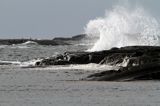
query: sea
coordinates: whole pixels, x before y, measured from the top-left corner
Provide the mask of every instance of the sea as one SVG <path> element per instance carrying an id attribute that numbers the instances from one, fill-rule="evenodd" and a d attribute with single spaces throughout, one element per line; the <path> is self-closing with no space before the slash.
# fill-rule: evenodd
<path id="1" fill-rule="evenodd" d="M 159 106 L 160 104 L 159 97 L 160 99 L 160 81 L 136 81 L 124 82 L 90 81 L 86 81 L 80 80 L 93 73 L 107 69 L 113 68 L 106 65 L 91 64 L 83 65 L 50 66 L 44 67 L 33 67 L 36 61 L 40 59 L 51 57 L 55 55 L 63 53 L 66 51 L 86 51 L 88 47 L 84 44 L 80 43 L 79 45 L 78 43 L 70 45 L 46 46 L 36 44 L 24 43 L 25 44 L 11 45 L 1 45 L 0 48 L 0 106 Z"/>
<path id="2" fill-rule="evenodd" d="M 55 46 L 43 45 L 39 45 L 35 42 L 28 41 L 28 42 L 22 44 L 12 45 L 0 45 L 0 106 L 160 106 L 160 81 L 156 81 L 152 80 L 144 81 L 113 82 L 103 81 L 87 81 L 81 80 L 84 78 L 93 73 L 114 68 L 117 68 L 112 66 L 95 64 L 77 65 L 64 65 L 40 67 L 35 67 L 35 62 L 42 59 L 54 56 L 58 54 L 62 54 L 67 51 L 96 51 L 105 50 L 109 49 L 113 47 L 119 47 L 137 45 L 143 45 L 160 46 L 160 26 L 159 21 L 150 14 L 144 8 L 137 6 L 132 9 L 119 5 L 113 7 L 113 9 L 106 11 L 104 17 L 98 17 L 89 21 L 85 28 L 85 33 L 92 38 L 99 38 L 93 43 L 91 39 L 89 42 L 82 42 L 76 43 L 74 42 L 70 45 L 61 45 Z"/>

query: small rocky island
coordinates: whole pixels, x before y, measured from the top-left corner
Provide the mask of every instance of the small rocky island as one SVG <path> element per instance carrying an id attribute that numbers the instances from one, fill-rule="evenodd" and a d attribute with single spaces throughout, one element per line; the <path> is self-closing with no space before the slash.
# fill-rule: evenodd
<path id="1" fill-rule="evenodd" d="M 108 50 L 93 52 L 65 52 L 64 54 L 60 54 L 56 56 L 44 59 L 36 63 L 36 66 L 42 66 L 57 65 L 61 65 L 80 64 L 87 64 L 91 63 L 115 66 L 119 66 L 119 69 L 113 70 L 106 70 L 99 73 L 95 73 L 91 75 L 90 75 L 86 78 L 85 78 L 81 80 L 100 81 L 123 81 L 142 80 L 155 80 L 160 79 L 160 47 L 158 46 L 126 46 L 128 47 L 114 48 Z"/>

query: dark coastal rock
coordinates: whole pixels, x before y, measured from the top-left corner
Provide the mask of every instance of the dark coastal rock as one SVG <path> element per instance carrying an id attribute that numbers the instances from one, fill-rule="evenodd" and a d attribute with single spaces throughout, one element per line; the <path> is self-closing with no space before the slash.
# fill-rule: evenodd
<path id="1" fill-rule="evenodd" d="M 109 50 L 100 51 L 96 52 L 65 52 L 64 54 L 42 60 L 42 61 L 36 64 L 37 66 L 46 65 L 59 65 L 78 64 L 87 64 L 92 63 L 101 64 L 105 64 L 113 66 L 119 66 L 119 70 L 107 70 L 106 68 L 106 71 L 100 73 L 96 73 L 85 78 L 85 80 L 95 80 L 99 81 L 103 80 L 108 81 L 121 81 L 128 80 L 147 79 L 159 79 L 160 77 L 157 75 L 160 75 L 160 47 L 158 46 L 130 46 L 126 47 L 118 48 L 113 48 Z"/>
<path id="2" fill-rule="evenodd" d="M 57 37 L 52 40 L 60 41 L 73 40 L 81 40 L 87 37 L 87 35 L 85 34 L 78 34 L 80 35 L 76 35 L 68 38 L 61 37 Z"/>
<path id="3" fill-rule="evenodd" d="M 70 41 L 76 41 L 84 39 L 87 35 L 85 34 L 79 34 L 81 35 L 77 35 L 69 38 L 62 38 L 64 37 L 60 38 L 55 38 L 51 40 L 47 40 L 43 39 L 42 40 L 34 39 L 0 39 L 0 45 L 9 45 L 16 44 L 20 44 L 24 43 L 28 41 L 32 41 L 38 43 L 40 45 L 50 45 L 54 46 L 59 45 L 70 45 Z"/>
<path id="4" fill-rule="evenodd" d="M 158 62 L 154 63 L 150 63 L 137 66 L 131 67 L 122 67 L 118 70 L 109 70 L 102 72 L 93 74 L 93 75 L 88 76 L 85 80 L 89 80 L 104 81 L 125 81 L 140 80 L 140 79 L 143 80 L 147 80 L 160 79 L 160 63 L 156 63 Z"/>
<path id="5" fill-rule="evenodd" d="M 1 39 L 0 41 L 0 45 L 7 45 L 20 44 L 26 43 L 27 41 L 31 41 L 35 42 L 40 45 L 54 45 L 52 46 L 59 45 L 69 45 L 69 43 L 61 41 L 47 40 L 41 40 L 27 39 Z"/>

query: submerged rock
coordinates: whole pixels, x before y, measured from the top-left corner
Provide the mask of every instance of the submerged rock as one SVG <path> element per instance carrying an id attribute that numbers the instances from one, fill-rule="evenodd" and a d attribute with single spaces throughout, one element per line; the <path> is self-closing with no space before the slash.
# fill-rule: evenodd
<path id="1" fill-rule="evenodd" d="M 78 64 L 90 64 L 88 63 L 104 64 L 114 66 L 119 66 L 119 70 L 107 70 L 107 68 L 104 72 L 98 73 L 94 73 L 96 74 L 91 75 L 84 79 L 85 80 L 96 80 L 101 81 L 99 80 L 112 81 L 121 81 L 128 80 L 147 79 L 160 79 L 160 77 L 157 75 L 160 75 L 160 47 L 158 46 L 129 46 L 127 47 L 117 48 L 113 48 L 113 49 L 95 52 L 65 52 L 64 54 L 49 58 L 44 59 L 38 63 L 36 63 L 37 66 L 46 65 L 59 65 Z"/>

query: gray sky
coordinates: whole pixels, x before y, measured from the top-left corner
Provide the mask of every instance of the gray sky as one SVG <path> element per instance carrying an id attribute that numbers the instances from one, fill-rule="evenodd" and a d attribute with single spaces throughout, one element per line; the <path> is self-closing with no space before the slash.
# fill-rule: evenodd
<path id="1" fill-rule="evenodd" d="M 106 9 L 109 9 L 115 4 L 119 1 L 119 2 L 122 0 L 0 0 L 0 38 L 30 38 L 28 37 L 37 38 L 52 38 L 58 36 L 70 36 L 78 34 L 83 33 L 85 25 L 87 24 L 90 19 L 94 19 L 97 17 L 103 16 L 105 12 Z M 160 0 L 130 0 L 133 2 L 137 1 L 144 7 L 154 16 L 159 19 L 160 15 L 159 13 L 160 7 Z"/>

